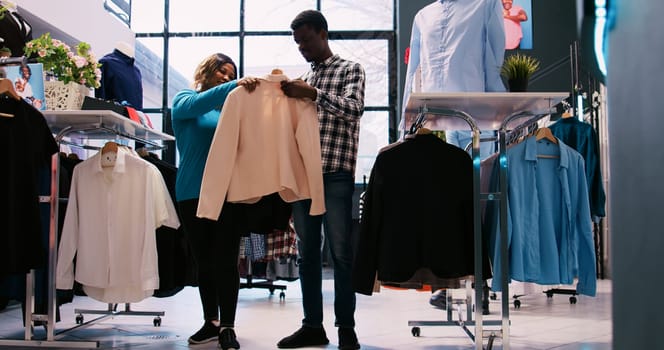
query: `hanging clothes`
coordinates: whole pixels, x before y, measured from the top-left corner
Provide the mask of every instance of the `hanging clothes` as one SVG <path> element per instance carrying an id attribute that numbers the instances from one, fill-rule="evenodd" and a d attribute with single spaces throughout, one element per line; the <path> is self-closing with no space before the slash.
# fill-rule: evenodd
<path id="1" fill-rule="evenodd" d="M 595 296 L 596 290 L 595 255 L 586 179 L 584 169 L 584 160 L 580 154 L 559 140 L 557 144 L 545 139 L 537 141 L 536 136 L 531 136 L 524 141 L 507 149 L 508 175 L 507 173 L 509 278 L 514 280 L 549 285 L 574 283 L 574 279 L 578 277 L 576 290 L 580 294 Z M 494 276 L 492 283 L 492 290 L 501 291 L 500 244 L 499 229 L 494 229 L 492 241 Z"/>
<path id="2" fill-rule="evenodd" d="M 159 287 L 154 294 L 155 297 L 169 297 L 176 294 L 186 286 L 197 286 L 197 276 L 196 267 L 189 243 L 185 236 L 182 225 L 177 229 L 162 225 L 156 231 L 156 240 L 158 256 Z M 160 159 L 152 153 L 149 153 L 141 156 L 141 158 L 156 166 L 163 178 L 167 187 L 170 199 L 175 203 L 175 186 L 177 167 L 167 162 Z M 179 215 L 178 207 L 175 206 L 176 211 Z"/>
<path id="3" fill-rule="evenodd" d="M 378 155 L 372 171 L 366 192 L 356 259 L 353 268 L 353 279 L 355 292 L 372 295 L 375 277 L 384 282 L 403 282 L 411 279 L 419 269 L 427 268 L 438 278 L 468 278 L 474 274 L 474 254 L 472 161 L 469 155 L 461 149 L 446 143 L 433 134 L 421 134 L 384 148 Z M 484 259 L 485 276 L 490 277 L 488 259 Z"/>
<path id="4" fill-rule="evenodd" d="M 549 127 L 554 135 L 582 155 L 585 162 L 585 171 L 589 190 L 590 210 L 593 217 L 606 217 L 605 209 L 606 195 L 604 189 L 601 171 L 599 148 L 599 142 L 597 134 L 590 124 L 580 121 L 575 118 L 571 117 L 561 119 Z"/>
<path id="5" fill-rule="evenodd" d="M 25 274 L 31 269 L 46 267 L 46 247 L 41 244 L 41 233 L 44 225 L 48 226 L 48 222 L 43 222 L 40 217 L 40 207 L 38 195 L 40 171 L 46 171 L 50 168 L 51 156 L 58 151 L 58 147 L 42 114 L 26 102 L 0 96 L 0 105 L 0 119 L 0 147 L 4 155 L 4 170 L 0 172 L 0 241 L 3 251 L 0 255 L 0 277 L 12 274 Z"/>
<path id="6" fill-rule="evenodd" d="M 125 303 L 138 302 L 153 294 L 154 290 L 159 288 L 158 266 L 155 233 L 156 228 L 163 225 L 175 228 L 179 228 L 179 221 L 162 176 L 155 166 L 133 155 L 122 147 L 118 147 L 114 166 L 106 168 L 102 167 L 103 151 L 84 161 L 74 168 L 70 195 L 59 250 L 56 272 L 56 288 L 61 289 L 71 289 L 75 279 L 82 284 L 87 295 L 97 300 L 109 303 Z"/>

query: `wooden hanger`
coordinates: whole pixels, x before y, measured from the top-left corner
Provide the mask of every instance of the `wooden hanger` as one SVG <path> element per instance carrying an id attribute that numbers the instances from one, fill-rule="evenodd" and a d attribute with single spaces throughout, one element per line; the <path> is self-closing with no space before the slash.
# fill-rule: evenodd
<path id="1" fill-rule="evenodd" d="M 118 151 L 118 145 L 116 142 L 110 141 L 109 141 L 102 147 L 101 152 L 103 154 L 110 152 L 113 152 L 117 153 Z"/>
<path id="2" fill-rule="evenodd" d="M 280 69 L 276 68 L 271 71 L 272 76 L 273 75 L 282 75 L 283 73 L 284 72 Z"/>
<path id="3" fill-rule="evenodd" d="M 570 110 L 565 111 L 560 117 L 564 119 L 569 118 L 573 116 L 569 111 Z"/>
<path id="4" fill-rule="evenodd" d="M 547 127 L 541 127 L 543 128 L 538 128 L 535 133 L 536 140 L 538 141 L 542 139 L 546 139 L 554 143 L 554 144 L 558 144 L 558 141 L 556 137 L 552 134 L 551 130 Z"/>
<path id="5" fill-rule="evenodd" d="M 110 168 L 114 167 L 117 158 L 117 154 L 119 145 L 116 143 L 111 141 L 106 143 L 102 148 L 100 152 L 101 152 L 101 164 L 102 168 Z"/>

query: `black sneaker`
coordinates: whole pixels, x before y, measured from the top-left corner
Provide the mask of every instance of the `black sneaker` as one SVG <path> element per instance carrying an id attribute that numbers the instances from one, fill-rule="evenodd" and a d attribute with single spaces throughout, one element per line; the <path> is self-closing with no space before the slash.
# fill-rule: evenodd
<path id="1" fill-rule="evenodd" d="M 445 289 L 440 289 L 436 291 L 431 295 L 429 302 L 431 305 L 443 310 L 446 309 L 447 294 Z"/>
<path id="2" fill-rule="evenodd" d="M 360 349 L 360 345 L 357 338 L 356 334 L 353 328 L 341 327 L 338 330 L 338 335 L 339 343 L 338 348 L 342 350 L 355 350 Z"/>
<path id="3" fill-rule="evenodd" d="M 205 321 L 205 322 L 201 329 L 189 338 L 188 341 L 191 344 L 201 344 L 216 340 L 219 334 L 220 327 L 216 326 L 210 321 Z"/>
<path id="4" fill-rule="evenodd" d="M 236 350 L 240 349 L 240 345 L 237 340 L 236 335 L 233 328 L 224 328 L 218 336 L 219 346 L 222 350 Z"/>
<path id="5" fill-rule="evenodd" d="M 303 326 L 291 335 L 280 340 L 277 344 L 278 348 L 297 348 L 310 346 L 325 345 L 329 344 L 329 341 L 326 335 L 324 328 L 318 328 Z"/>

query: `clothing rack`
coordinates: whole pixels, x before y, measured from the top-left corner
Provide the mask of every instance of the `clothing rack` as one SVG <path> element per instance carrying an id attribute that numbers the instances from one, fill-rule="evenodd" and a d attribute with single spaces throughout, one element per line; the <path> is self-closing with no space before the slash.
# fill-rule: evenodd
<path id="1" fill-rule="evenodd" d="M 132 311 L 127 303 L 124 311 L 116 311 L 117 305 L 109 304 L 108 310 L 75 310 L 79 315 L 76 326 L 56 333 L 55 329 L 56 307 L 56 294 L 55 279 L 58 242 L 57 243 L 59 187 L 59 153 L 52 155 L 51 170 L 51 196 L 40 197 L 40 202 L 50 202 L 49 240 L 47 269 L 48 283 L 48 309 L 47 314 L 35 314 L 34 309 L 34 289 L 35 273 L 33 269 L 26 275 L 26 289 L 25 326 L 24 339 L 20 340 L 0 339 L 0 346 L 79 348 L 99 348 L 99 341 L 67 341 L 59 340 L 70 331 L 87 327 L 103 319 L 118 315 L 156 316 L 153 323 L 156 327 L 161 324 L 160 316 L 164 315 L 164 311 Z M 64 137 L 75 136 L 80 139 L 95 140 L 111 140 L 119 137 L 142 142 L 158 149 L 163 149 L 162 141 L 173 141 L 174 137 L 145 127 L 112 111 L 102 110 L 77 110 L 73 111 L 43 111 L 42 113 L 58 144 L 64 143 Z M 33 340 L 34 321 L 39 321 L 43 323 L 46 329 L 46 340 Z M 91 313 L 104 315 L 93 320 L 83 323 L 82 313 Z"/>
<path id="2" fill-rule="evenodd" d="M 411 125 L 410 133 L 427 123 L 428 128 L 434 130 L 457 130 L 470 128 L 472 133 L 474 252 L 474 281 L 477 286 L 484 280 L 482 274 L 482 241 L 481 200 L 489 201 L 496 200 L 500 202 L 501 251 L 502 297 L 502 319 L 498 321 L 483 321 L 482 307 L 473 307 L 470 282 L 466 280 L 467 298 L 457 301 L 450 300 L 446 321 L 409 321 L 414 336 L 419 336 L 420 332 L 419 326 L 460 326 L 474 343 L 477 350 L 483 349 L 484 337 L 488 337 L 487 348 L 491 349 L 495 338 L 502 338 L 502 349 L 509 349 L 509 308 L 507 236 L 507 207 L 505 190 L 507 183 L 506 142 L 508 135 L 508 127 L 513 121 L 526 119 L 512 129 L 521 129 L 532 125 L 555 110 L 554 106 L 567 97 L 569 93 L 414 93 L 409 97 L 402 125 Z M 494 193 L 480 193 L 480 130 L 498 130 L 498 148 L 500 159 L 500 184 L 499 191 Z M 466 304 L 466 319 L 459 308 L 457 321 L 452 318 L 452 303 Z M 482 288 L 475 288 L 475 303 L 482 302 Z M 499 330 L 484 330 L 483 326 L 501 326 Z M 474 326 L 474 331 L 467 326 Z"/>
<path id="3" fill-rule="evenodd" d="M 280 290 L 279 297 L 280 301 L 285 300 L 285 292 L 284 292 L 287 288 L 287 286 L 274 284 L 273 281 L 268 280 L 262 281 L 254 281 L 252 273 L 252 262 L 250 257 L 246 257 L 247 271 L 245 278 L 244 276 L 245 282 L 240 282 L 240 289 L 250 289 L 254 288 L 261 289 L 268 289 L 271 296 L 275 290 Z"/>

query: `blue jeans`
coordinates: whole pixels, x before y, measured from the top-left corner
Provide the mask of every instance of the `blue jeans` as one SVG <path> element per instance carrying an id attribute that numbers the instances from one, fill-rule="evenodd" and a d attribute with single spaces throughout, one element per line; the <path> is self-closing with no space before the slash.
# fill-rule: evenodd
<path id="1" fill-rule="evenodd" d="M 322 251 L 321 225 L 323 225 L 326 240 L 329 247 L 334 268 L 334 287 L 335 295 L 334 306 L 336 319 L 335 326 L 340 327 L 355 327 L 354 314 L 356 301 L 352 283 L 351 271 L 353 259 L 352 228 L 352 197 L 354 189 L 354 181 L 352 173 L 342 172 L 323 174 L 326 214 L 315 216 L 309 216 L 310 200 L 297 201 L 293 205 L 293 218 L 298 240 L 299 264 L 299 274 L 302 293 L 304 314 L 303 325 L 311 327 L 322 327 L 323 317 L 322 276 Z"/>

